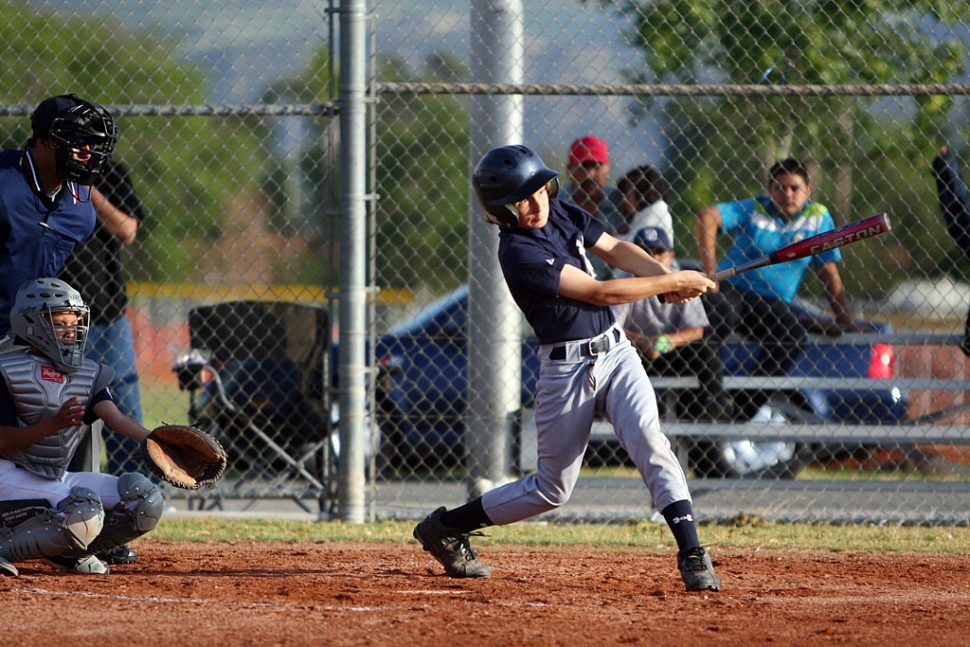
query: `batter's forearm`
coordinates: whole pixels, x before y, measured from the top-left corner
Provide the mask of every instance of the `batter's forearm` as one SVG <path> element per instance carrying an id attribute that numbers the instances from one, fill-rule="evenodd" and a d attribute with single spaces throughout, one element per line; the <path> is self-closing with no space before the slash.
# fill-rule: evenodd
<path id="1" fill-rule="evenodd" d="M 667 269 L 660 263 L 637 246 L 627 241 L 617 241 L 612 247 L 606 248 L 599 246 L 595 246 L 589 250 L 603 261 L 614 267 L 639 277 L 659 276 L 668 273 Z"/>
<path id="2" fill-rule="evenodd" d="M 589 302 L 598 305 L 614 305 L 630 303 L 654 296 L 670 294 L 687 294 L 689 299 L 698 296 L 714 284 L 696 271 L 680 271 L 652 277 L 635 277 L 597 281 L 597 288 Z"/>

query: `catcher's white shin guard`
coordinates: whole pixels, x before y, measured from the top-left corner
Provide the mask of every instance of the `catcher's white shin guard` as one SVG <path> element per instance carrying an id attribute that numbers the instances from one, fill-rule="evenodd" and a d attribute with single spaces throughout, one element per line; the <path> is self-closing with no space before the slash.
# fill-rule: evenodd
<path id="1" fill-rule="evenodd" d="M 74 487 L 69 496 L 58 503 L 55 509 L 46 509 L 15 526 L 0 528 L 0 556 L 12 562 L 45 557 L 52 557 L 71 552 L 83 552 L 103 529 L 104 513 L 99 496 L 92 490 L 82 487 Z"/>
<path id="2" fill-rule="evenodd" d="M 87 552 L 95 554 L 101 554 L 139 537 L 154 529 L 160 520 L 164 509 L 164 501 L 159 488 L 144 475 L 136 473 L 125 473 L 118 478 L 118 490 L 121 497 L 120 503 L 106 512 L 104 528 L 94 541 L 89 544 Z"/>

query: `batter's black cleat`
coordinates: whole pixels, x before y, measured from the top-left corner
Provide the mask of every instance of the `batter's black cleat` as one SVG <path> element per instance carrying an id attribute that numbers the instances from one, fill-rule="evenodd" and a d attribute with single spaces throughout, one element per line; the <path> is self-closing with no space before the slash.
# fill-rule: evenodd
<path id="1" fill-rule="evenodd" d="M 721 591 L 721 581 L 714 571 L 710 555 L 700 546 L 679 551 L 678 556 L 678 567 L 681 573 L 687 591 Z"/>
<path id="2" fill-rule="evenodd" d="M 127 545 L 121 545 L 109 551 L 97 554 L 96 557 L 106 564 L 113 565 L 124 565 L 135 564 L 138 560 L 138 556 L 136 551 Z"/>
<path id="3" fill-rule="evenodd" d="M 446 507 L 441 507 L 429 515 L 413 529 L 413 535 L 431 555 L 444 566 L 446 574 L 454 578 L 488 578 L 492 568 L 477 560 L 477 554 L 471 547 L 469 541 L 470 533 L 464 533 L 454 528 L 448 528 L 441 523 L 441 516 L 446 512 Z"/>

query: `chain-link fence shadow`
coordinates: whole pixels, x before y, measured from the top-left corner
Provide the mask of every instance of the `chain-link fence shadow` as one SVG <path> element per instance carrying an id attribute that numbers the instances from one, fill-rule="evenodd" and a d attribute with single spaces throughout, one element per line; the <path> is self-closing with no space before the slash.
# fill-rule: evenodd
<path id="1" fill-rule="evenodd" d="M 32 108 L 47 96 L 73 90 L 109 108 L 122 131 L 115 158 L 124 164 L 143 212 L 134 243 L 117 243 L 101 228 L 101 244 L 72 278 L 88 287 L 121 277 L 125 299 L 94 291 L 89 298 L 99 327 L 130 321 L 140 389 L 132 409 L 148 425 L 202 420 L 198 397 L 219 401 L 212 374 L 200 368 L 193 390 L 181 389 L 175 363 L 200 349 L 192 314 L 231 303 L 295 304 L 324 314 L 309 348 L 324 343 L 312 406 L 297 405 L 299 423 L 267 415 L 278 404 L 264 389 L 306 394 L 304 375 L 266 364 L 292 358 L 288 352 L 260 351 L 288 337 L 259 320 L 220 337 L 245 339 L 232 357 L 250 366 L 238 385 L 246 415 L 231 439 L 238 461 L 215 496 L 314 498 L 333 511 L 339 422 L 339 331 L 341 236 L 349 227 L 366 239 L 367 321 L 366 382 L 368 509 L 372 515 L 420 517 L 433 507 L 467 499 L 469 404 L 470 293 L 492 278 L 470 275 L 480 213 L 467 181 L 482 137 L 506 132 L 510 124 L 487 117 L 490 103 L 513 99 L 520 138 L 561 174 L 564 197 L 600 212 L 615 234 L 632 238 L 651 204 L 633 182 L 648 168 L 661 192 L 677 264 L 707 270 L 697 232 L 699 212 L 720 206 L 714 257 L 723 267 L 757 251 L 747 221 L 794 240 L 807 228 L 778 221 L 769 168 L 786 157 L 801 161 L 810 217 L 834 227 L 886 212 L 893 230 L 779 271 L 796 329 L 805 332 L 779 370 L 764 368 L 764 343 L 773 337 L 756 325 L 737 326 L 719 349 L 731 411 L 713 416 L 695 370 L 674 366 L 653 373 L 661 418 L 693 485 L 699 511 L 715 517 L 750 511 L 785 519 L 885 519 L 948 523 L 968 516 L 961 503 L 968 483 L 968 362 L 960 347 L 970 295 L 958 213 L 945 218 L 931 166 L 944 146 L 958 174 L 967 158 L 966 65 L 970 5 L 932 3 L 604 2 L 565 1 L 495 13 L 517 37 L 483 52 L 492 3 L 435 0 L 385 5 L 366 15 L 368 76 L 366 160 L 367 222 L 342 219 L 339 124 L 338 2 L 233 3 L 230 8 L 180 1 L 156 5 L 106 1 L 0 4 L 6 71 L 0 82 L 0 130 L 6 150 L 24 147 Z M 648 495 L 606 420 L 597 420 L 576 496 L 562 516 L 611 519 L 651 514 Z M 538 364 L 534 334 L 518 315 L 474 324 L 522 331 L 489 372 L 514 376 L 517 405 L 501 412 L 502 464 L 508 479 L 535 468 L 533 415 Z M 571 142 L 587 135 L 606 143 L 602 186 L 586 186 L 569 160 Z M 138 460 L 107 434 L 105 470 Z M 222 407 L 222 428 L 235 425 Z"/>

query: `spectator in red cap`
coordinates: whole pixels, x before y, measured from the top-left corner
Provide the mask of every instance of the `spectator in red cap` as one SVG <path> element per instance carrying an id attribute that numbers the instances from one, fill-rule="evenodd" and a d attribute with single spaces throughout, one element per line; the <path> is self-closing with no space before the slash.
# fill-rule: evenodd
<path id="1" fill-rule="evenodd" d="M 560 195 L 565 201 L 573 203 L 595 216 L 609 227 L 611 235 L 624 234 L 628 228 L 624 214 L 619 208 L 623 198 L 617 188 L 607 183 L 610 170 L 607 144 L 601 139 L 588 135 L 573 141 L 570 147 L 567 169 L 570 180 Z M 594 265 L 598 278 L 603 279 L 611 278 L 608 266 L 593 258 Z"/>

